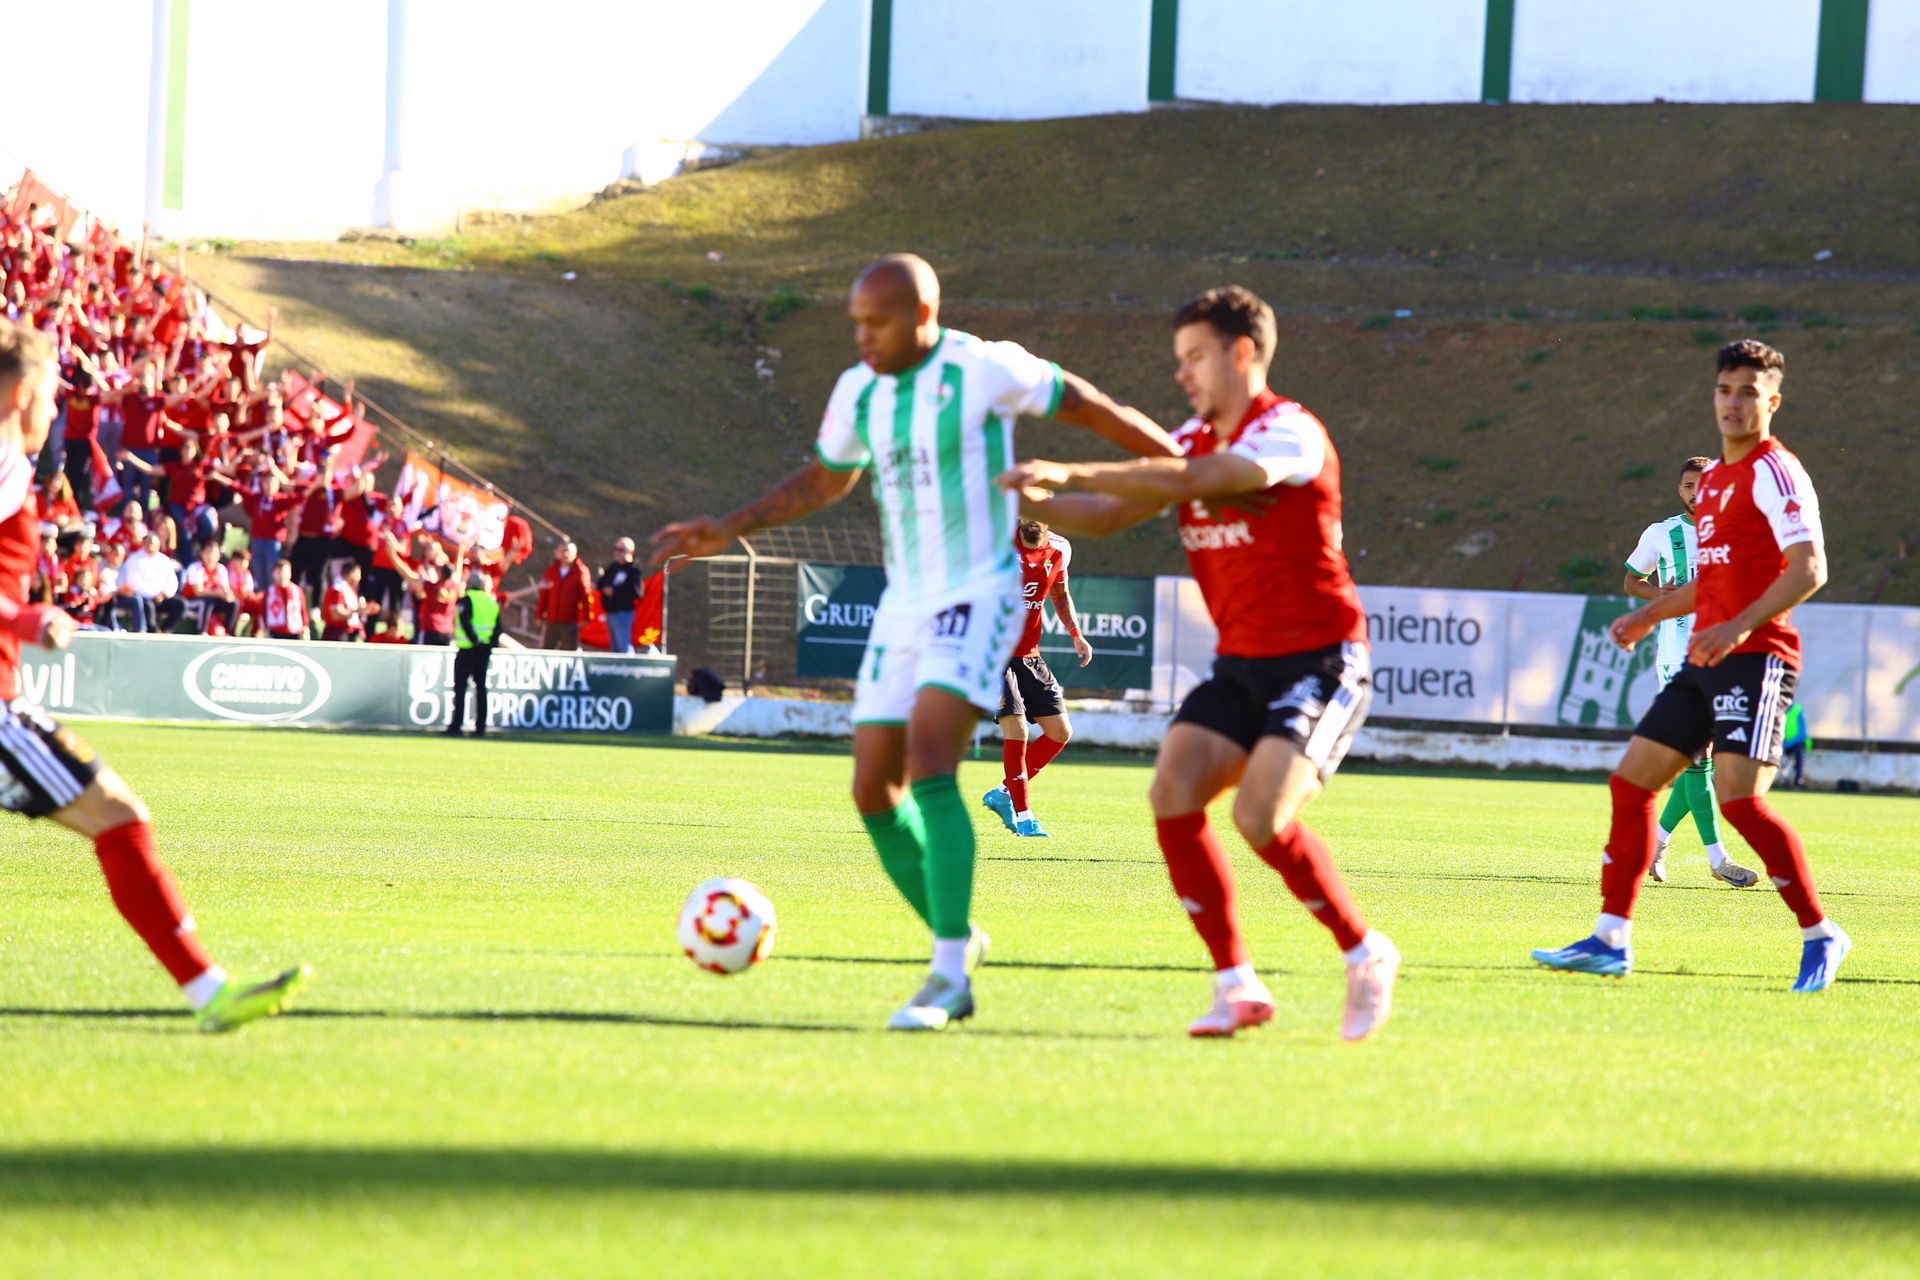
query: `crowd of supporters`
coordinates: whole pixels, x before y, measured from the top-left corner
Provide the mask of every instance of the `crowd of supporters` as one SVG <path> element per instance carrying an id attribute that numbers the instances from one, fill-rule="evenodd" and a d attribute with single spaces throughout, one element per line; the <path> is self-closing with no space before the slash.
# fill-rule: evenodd
<path id="1" fill-rule="evenodd" d="M 60 211 L 14 193 L 0 218 L 0 314 L 46 333 L 57 345 L 61 364 L 61 416 L 35 467 L 43 539 L 32 599 L 59 604 L 84 625 L 109 629 L 446 644 L 452 637 L 455 607 L 471 570 L 485 572 L 497 591 L 506 569 L 532 549 L 523 521 L 505 549 L 477 549 L 471 537 L 442 537 L 435 514 L 376 488 L 376 472 L 385 460 L 348 387 L 338 402 L 296 372 L 265 379 L 262 358 L 273 331 L 231 326 L 179 270 L 168 271 L 137 243 L 98 223 L 83 231 Z"/>

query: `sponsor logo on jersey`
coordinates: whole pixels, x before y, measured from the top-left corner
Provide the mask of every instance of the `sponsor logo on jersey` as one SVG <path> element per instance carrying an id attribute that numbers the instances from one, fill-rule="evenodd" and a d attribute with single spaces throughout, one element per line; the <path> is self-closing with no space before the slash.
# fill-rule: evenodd
<path id="1" fill-rule="evenodd" d="M 1743 686 L 1735 686 L 1726 693 L 1715 695 L 1713 702 L 1715 720 L 1745 721 L 1751 718 L 1751 706 L 1749 696 Z"/>
<path id="2" fill-rule="evenodd" d="M 1723 546 L 1701 547 L 1698 558 L 1701 565 L 1729 565 L 1731 561 L 1731 547 Z"/>
<path id="3" fill-rule="evenodd" d="M 1180 531 L 1180 537 L 1184 550 L 1191 551 L 1227 549 L 1254 545 L 1254 537 L 1246 521 L 1237 521 L 1229 524 L 1183 526 Z"/>

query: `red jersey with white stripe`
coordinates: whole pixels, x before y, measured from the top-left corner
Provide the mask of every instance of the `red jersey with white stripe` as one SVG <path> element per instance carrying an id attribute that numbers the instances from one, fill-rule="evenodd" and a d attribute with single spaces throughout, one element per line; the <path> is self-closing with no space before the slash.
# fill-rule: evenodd
<path id="1" fill-rule="evenodd" d="M 1794 455 L 1771 437 L 1739 462 L 1714 461 L 1702 473 L 1697 494 L 1696 519 L 1699 538 L 1694 633 L 1732 619 L 1755 600 L 1785 571 L 1785 549 L 1808 542 L 1820 553 L 1824 542 L 1817 498 L 1807 472 Z M 1800 639 L 1787 610 L 1760 625 L 1733 652 L 1774 654 L 1797 669 L 1800 665 Z"/>
<path id="2" fill-rule="evenodd" d="M 1025 613 L 1024 628 L 1015 651 L 1016 658 L 1038 656 L 1043 630 L 1045 603 L 1056 585 L 1066 582 L 1071 550 L 1068 540 L 1049 530 L 1040 548 L 1029 549 L 1020 543 L 1017 531 L 1013 539 L 1022 574 L 1022 590 Z"/>
<path id="3" fill-rule="evenodd" d="M 0 451 L 0 599 L 17 611 L 27 606 L 34 569 L 40 553 L 39 521 L 35 496 L 31 488 L 32 465 L 16 444 Z M 14 631 L 0 626 L 0 701 L 11 701 L 17 695 L 21 640 Z"/>
<path id="4" fill-rule="evenodd" d="M 1173 434 L 1186 457 L 1225 450 L 1260 464 L 1272 482 L 1261 496 L 1272 503 L 1259 515 L 1229 506 L 1189 501 L 1178 510 L 1179 533 L 1192 571 L 1219 632 L 1219 655 L 1254 658 L 1277 657 L 1367 640 L 1366 619 L 1342 549 L 1342 511 L 1338 455 L 1322 424 L 1300 404 L 1263 390 L 1231 433 L 1223 438 L 1210 421 L 1193 417 Z"/>
<path id="5" fill-rule="evenodd" d="M 305 629 L 307 606 L 302 588 L 296 584 L 289 584 L 283 587 L 276 583 L 268 586 L 264 599 L 264 618 L 269 634 L 284 637 L 294 636 Z"/>

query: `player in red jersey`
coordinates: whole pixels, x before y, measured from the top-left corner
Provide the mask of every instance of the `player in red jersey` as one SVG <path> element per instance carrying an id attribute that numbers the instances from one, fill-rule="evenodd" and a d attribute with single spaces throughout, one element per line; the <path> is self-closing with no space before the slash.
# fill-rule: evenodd
<path id="1" fill-rule="evenodd" d="M 280 1011 L 310 971 L 302 964 L 262 983 L 237 983 L 211 961 L 198 939 L 193 919 L 156 851 L 147 808 L 121 778 L 101 762 L 87 743 L 19 694 L 19 654 L 23 640 L 52 650 L 65 647 L 75 627 L 71 617 L 53 606 L 27 604 L 27 590 L 38 546 L 38 520 L 31 488 L 31 456 L 43 445 L 56 412 L 57 363 L 51 343 L 42 335 L 0 319 L 0 807 L 30 817 L 46 817 L 92 841 L 115 906 L 183 990 L 204 1032 L 226 1031 Z"/>
<path id="2" fill-rule="evenodd" d="M 1004 784 L 985 794 L 982 804 L 996 813 L 1010 832 L 1021 837 L 1047 837 L 1030 808 L 1028 789 L 1033 777 L 1059 754 L 1071 739 L 1071 724 L 1065 712 L 1061 686 L 1040 653 L 1045 607 L 1051 601 L 1058 619 L 1069 634 L 1081 667 L 1088 665 L 1094 655 L 1077 622 L 1067 582 L 1072 551 L 1070 543 L 1039 520 L 1026 519 L 1016 526 L 1014 543 L 1022 574 L 1022 595 L 1026 613 L 1023 631 L 1004 674 L 1004 688 L 997 716 L 1003 735 Z M 1029 745 L 1027 723 L 1039 724 L 1043 737 Z"/>
<path id="3" fill-rule="evenodd" d="M 1101 536 L 1179 503 L 1179 535 L 1220 637 L 1212 675 L 1186 697 L 1160 749 L 1151 794 L 1160 844 L 1174 887 L 1215 962 L 1216 990 L 1212 1008 L 1188 1029 L 1194 1036 L 1225 1036 L 1272 1018 L 1272 998 L 1253 968 L 1238 926 L 1227 859 L 1207 820 L 1207 805 L 1237 784 L 1232 817 L 1242 836 L 1332 934 L 1347 963 L 1347 1000 L 1341 1033 L 1349 1040 L 1365 1039 L 1389 1018 L 1400 956 L 1388 937 L 1366 926 L 1324 844 L 1298 820 L 1340 764 L 1367 711 L 1371 693 L 1366 621 L 1342 551 L 1339 458 L 1324 428 L 1305 408 L 1268 390 L 1266 375 L 1277 337 L 1272 309 L 1248 290 L 1235 286 L 1208 291 L 1182 307 L 1175 317 L 1176 376 L 1195 413 L 1173 436 L 1184 457 L 1115 464 L 1028 462 L 1003 475 L 1002 485 L 1022 492 L 1025 513 L 1071 531 Z"/>
<path id="4" fill-rule="evenodd" d="M 1771 422 L 1781 403 L 1784 356 L 1764 343 L 1746 338 L 1718 351 L 1713 407 L 1722 442 L 1722 459 L 1703 470 L 1697 492 L 1698 575 L 1695 581 L 1621 617 L 1612 627 L 1613 639 L 1629 650 L 1665 619 L 1696 614 L 1686 662 L 1649 707 L 1611 778 L 1612 828 L 1602 861 L 1602 911 L 1591 936 L 1564 948 L 1533 951 L 1533 959 L 1555 969 L 1623 977 L 1631 970 L 1631 914 L 1640 887 L 1655 854 L 1653 797 L 1711 747 L 1716 761 L 1715 788 L 1721 812 L 1762 859 L 1774 884 L 1802 927 L 1802 959 L 1792 991 L 1817 993 L 1832 984 L 1852 940 L 1825 915 L 1798 835 L 1764 801 L 1781 759 L 1783 729 L 1800 668 L 1800 640 L 1789 611 L 1824 586 L 1827 574 L 1817 496 L 1803 466 L 1771 434 Z"/>

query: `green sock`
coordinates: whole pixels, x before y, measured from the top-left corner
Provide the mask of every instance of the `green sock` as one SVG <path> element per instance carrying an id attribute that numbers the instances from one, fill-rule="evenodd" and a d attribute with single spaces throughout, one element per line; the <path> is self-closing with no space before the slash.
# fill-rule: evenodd
<path id="1" fill-rule="evenodd" d="M 1718 821 L 1718 812 L 1713 779 L 1714 773 L 1712 758 L 1708 758 L 1689 768 L 1683 776 L 1683 781 L 1691 781 L 1692 789 L 1691 808 L 1696 827 L 1703 844 L 1710 846 L 1720 843 L 1721 837 Z"/>
<path id="2" fill-rule="evenodd" d="M 909 794 L 896 808 L 881 813 L 860 815 L 877 851 L 883 868 L 907 902 L 922 920 L 930 923 L 925 869 L 926 859 L 926 835 L 921 813 L 913 797 Z"/>
<path id="3" fill-rule="evenodd" d="M 968 938 L 975 851 L 975 837 L 971 817 L 961 797 L 954 774 L 915 779 L 911 785 L 913 796 L 923 818 L 926 843 L 925 879 L 931 928 L 936 939 L 952 940 Z"/>
<path id="4" fill-rule="evenodd" d="M 1685 820 L 1692 806 L 1691 768 L 1675 779 L 1659 820 L 1659 829 L 1670 834 L 1676 831 Z"/>

